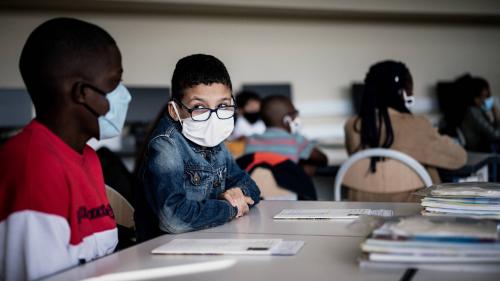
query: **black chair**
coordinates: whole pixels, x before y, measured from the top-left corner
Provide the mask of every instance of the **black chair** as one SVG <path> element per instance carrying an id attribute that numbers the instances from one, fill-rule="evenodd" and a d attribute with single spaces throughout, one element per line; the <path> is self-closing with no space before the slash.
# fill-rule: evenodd
<path id="1" fill-rule="evenodd" d="M 133 190 L 132 190 L 134 181 L 132 175 L 125 166 L 119 156 L 104 146 L 98 150 L 97 153 L 101 163 L 105 184 L 106 182 L 106 190 L 108 199 L 115 215 L 115 219 L 117 223 L 119 242 L 117 248 L 119 250 L 132 246 L 136 243 L 135 226 L 133 218 L 134 208 Z"/>
<path id="2" fill-rule="evenodd" d="M 442 116 L 439 125 L 439 132 L 449 136 L 458 140 L 461 145 L 465 146 L 465 139 L 460 128 L 466 112 L 468 104 L 467 97 L 467 85 L 466 80 L 471 76 L 467 75 L 463 75 L 454 81 L 442 81 L 437 83 L 436 92 L 439 110 Z"/>

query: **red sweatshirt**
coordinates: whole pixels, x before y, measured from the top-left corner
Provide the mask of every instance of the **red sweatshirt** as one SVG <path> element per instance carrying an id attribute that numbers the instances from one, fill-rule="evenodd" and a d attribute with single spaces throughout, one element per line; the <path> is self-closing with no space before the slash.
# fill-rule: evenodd
<path id="1" fill-rule="evenodd" d="M 117 232 L 113 214 L 107 198 L 100 163 L 94 150 L 86 145 L 82 154 L 77 153 L 41 123 L 33 120 L 22 132 L 6 142 L 0 149 L 0 280 L 29 280 L 39 278 L 113 252 L 117 242 Z"/>

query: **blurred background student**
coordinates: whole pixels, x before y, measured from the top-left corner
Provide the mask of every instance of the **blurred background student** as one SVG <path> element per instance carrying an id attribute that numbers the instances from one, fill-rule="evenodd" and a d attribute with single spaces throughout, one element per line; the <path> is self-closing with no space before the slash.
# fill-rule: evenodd
<path id="1" fill-rule="evenodd" d="M 265 132 L 261 134 L 254 134 L 246 139 L 245 151 L 244 156 L 238 159 L 238 163 L 250 173 L 252 172 L 252 168 L 261 165 L 270 169 L 278 184 L 283 188 L 291 191 L 297 194 L 299 200 L 316 200 L 317 197 L 314 186 L 310 177 L 314 175 L 317 166 L 325 166 L 327 163 L 327 156 L 317 148 L 315 143 L 310 141 L 300 133 L 301 124 L 298 111 L 288 97 L 279 95 L 274 95 L 265 98 L 262 102 L 260 113 L 262 119 L 266 126 Z"/>
<path id="2" fill-rule="evenodd" d="M 482 152 L 499 152 L 498 145 L 500 141 L 500 127 L 497 108 L 496 107 L 494 98 L 491 94 L 489 85 L 487 81 L 480 77 L 473 77 L 469 76 L 465 82 L 465 92 L 467 104 L 467 108 L 461 125 L 461 129 L 465 139 L 466 150 Z"/>
<path id="3" fill-rule="evenodd" d="M 305 164 L 310 164 L 318 166 L 323 166 L 327 164 L 327 156 L 317 148 L 315 143 L 310 141 L 300 133 L 300 129 L 301 123 L 299 117 L 299 113 L 290 100 L 290 99 L 284 96 L 275 95 L 267 97 L 263 100 L 260 113 L 266 128 L 264 133 L 250 136 L 246 141 L 245 154 L 260 152 L 270 152 L 280 154 L 297 163 L 301 162 Z"/>
<path id="4" fill-rule="evenodd" d="M 261 100 L 259 96 L 255 92 L 249 91 L 242 91 L 236 95 L 237 114 L 234 131 L 230 137 L 231 140 L 242 139 L 240 138 L 248 137 L 254 134 L 259 134 L 264 133 L 266 127 L 260 116 Z"/>
<path id="5" fill-rule="evenodd" d="M 236 95 L 235 101 L 237 108 L 237 114 L 235 117 L 235 127 L 231 135 L 225 143 L 233 157 L 238 158 L 244 154 L 245 146 L 245 138 L 246 138 L 254 134 L 261 134 L 265 131 L 266 127 L 260 116 L 261 100 L 257 93 L 243 90 Z"/>
<path id="6" fill-rule="evenodd" d="M 457 169 L 466 163 L 466 151 L 449 137 L 440 135 L 426 118 L 412 115 L 410 108 L 416 103 L 413 94 L 413 80 L 409 70 L 403 63 L 394 61 L 383 61 L 371 66 L 365 78 L 365 89 L 363 95 L 360 115 L 350 118 L 345 125 L 345 140 L 346 148 L 349 154 L 365 149 L 378 147 L 393 149 L 404 153 L 414 158 L 426 167 L 434 183 L 441 182 L 435 167 Z M 410 201 L 415 200 L 411 194 L 415 190 L 423 187 L 421 182 L 414 172 L 400 163 L 378 158 L 374 158 L 361 161 L 350 169 L 345 178 L 344 183 L 348 188 L 348 199 L 359 201 Z"/>
<path id="7" fill-rule="evenodd" d="M 327 163 L 327 158 L 325 154 L 317 148 L 316 143 L 310 141 L 300 133 L 301 127 L 301 123 L 298 111 L 288 97 L 277 95 L 266 97 L 263 101 L 260 113 L 266 128 L 265 133 L 258 135 L 253 135 L 247 139 L 245 147 L 245 154 L 260 152 L 269 152 L 279 154 L 286 157 L 296 164 L 300 164 L 307 174 L 311 176 L 314 175 L 316 166 L 325 166 Z"/>

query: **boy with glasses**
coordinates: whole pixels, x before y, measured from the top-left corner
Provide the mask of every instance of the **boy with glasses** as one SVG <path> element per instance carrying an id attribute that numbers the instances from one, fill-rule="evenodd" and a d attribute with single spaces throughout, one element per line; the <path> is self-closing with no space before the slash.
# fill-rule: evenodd
<path id="1" fill-rule="evenodd" d="M 216 226 L 246 214 L 259 200 L 260 191 L 248 174 L 239 168 L 222 142 L 233 132 L 235 108 L 230 77 L 223 63 L 213 56 L 198 54 L 182 58 L 177 64 L 172 77 L 172 99 L 168 104 L 166 113 L 157 123 L 147 143 L 143 160 L 138 171 L 139 186 L 136 195 L 136 210 L 135 217 L 138 240 L 143 241 L 165 233 L 181 233 Z"/>

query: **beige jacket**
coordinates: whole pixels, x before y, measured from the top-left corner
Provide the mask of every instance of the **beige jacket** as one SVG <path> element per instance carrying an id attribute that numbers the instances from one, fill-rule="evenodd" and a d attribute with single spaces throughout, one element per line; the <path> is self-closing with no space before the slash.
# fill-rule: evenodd
<path id="1" fill-rule="evenodd" d="M 451 169 L 457 169 L 464 165 L 467 159 L 466 151 L 449 137 L 441 135 L 438 132 L 426 118 L 403 113 L 389 108 L 389 114 L 394 134 L 394 142 L 390 148 L 409 155 L 426 167 L 434 183 L 440 182 L 436 167 Z M 422 187 L 423 183 L 415 173 L 403 164 L 394 160 L 377 161 L 376 173 L 373 174 L 369 172 L 370 159 L 364 159 L 353 165 L 344 178 L 344 185 L 350 188 L 349 199 L 363 201 L 415 201 L 408 195 L 413 191 Z M 351 117 L 345 125 L 345 142 L 348 153 L 352 154 L 362 149 L 360 145 L 360 135 L 361 123 L 359 117 Z M 384 126 L 381 133 L 385 134 Z"/>

